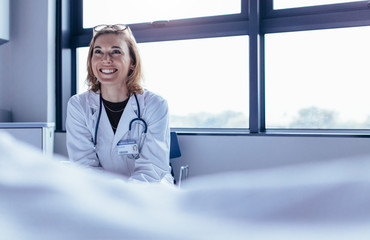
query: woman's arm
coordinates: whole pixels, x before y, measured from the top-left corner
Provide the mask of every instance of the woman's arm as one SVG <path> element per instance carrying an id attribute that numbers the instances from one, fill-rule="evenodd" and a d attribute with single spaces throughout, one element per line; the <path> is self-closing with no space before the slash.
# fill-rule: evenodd
<path id="1" fill-rule="evenodd" d="M 87 122 L 84 113 L 84 109 L 81 104 L 78 97 L 74 95 L 69 101 L 67 107 L 66 130 L 66 142 L 69 158 L 70 160 L 78 163 L 84 165 L 92 167 L 101 167 L 97 156 L 94 150 L 94 147 L 92 135 L 88 128 Z"/>
<path id="2" fill-rule="evenodd" d="M 169 117 L 167 101 L 158 96 L 149 99 L 143 118 L 148 123 L 148 131 L 140 153 L 140 158 L 135 160 L 135 165 L 134 172 L 129 180 L 138 180 L 148 182 L 160 182 L 166 175 L 170 175 L 169 157 L 170 141 Z"/>

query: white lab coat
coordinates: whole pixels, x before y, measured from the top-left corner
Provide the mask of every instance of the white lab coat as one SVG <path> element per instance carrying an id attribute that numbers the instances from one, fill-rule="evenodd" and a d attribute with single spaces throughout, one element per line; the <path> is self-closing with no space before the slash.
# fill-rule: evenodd
<path id="1" fill-rule="evenodd" d="M 88 91 L 71 97 L 67 105 L 66 134 L 67 148 L 70 160 L 92 167 L 100 167 L 105 170 L 126 176 L 131 180 L 136 180 L 148 182 L 166 182 L 173 183 L 169 161 L 170 136 L 168 108 L 167 101 L 161 97 L 149 91 L 145 90 L 143 94 L 137 94 L 138 101 L 140 106 L 141 116 L 146 122 L 148 127 L 146 137 L 144 142 L 138 159 L 130 159 L 125 155 L 118 155 L 117 144 L 120 140 L 127 140 L 128 136 L 129 124 L 132 119 L 137 118 L 137 105 L 134 95 L 130 97 L 128 102 L 117 127 L 116 134 L 113 131 L 106 112 L 103 105 L 97 136 L 97 145 L 95 154 L 93 140 L 99 113 L 99 93 Z M 138 135 L 143 132 L 143 126 L 136 121 L 132 126 L 131 133 L 131 139 L 138 140 Z"/>

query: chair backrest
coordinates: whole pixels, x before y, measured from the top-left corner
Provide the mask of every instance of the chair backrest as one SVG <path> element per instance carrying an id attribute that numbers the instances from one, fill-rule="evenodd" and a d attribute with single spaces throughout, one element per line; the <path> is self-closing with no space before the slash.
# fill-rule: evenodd
<path id="1" fill-rule="evenodd" d="M 181 153 L 177 137 L 177 133 L 175 132 L 171 132 L 170 135 L 170 159 L 175 158 L 177 158 L 181 156 Z"/>
<path id="2" fill-rule="evenodd" d="M 170 135 L 170 159 L 171 173 L 174 179 L 174 183 L 176 184 L 176 182 L 173 167 L 171 161 L 171 159 L 180 157 L 181 155 L 181 153 L 177 137 L 177 133 L 175 132 L 171 132 Z"/>

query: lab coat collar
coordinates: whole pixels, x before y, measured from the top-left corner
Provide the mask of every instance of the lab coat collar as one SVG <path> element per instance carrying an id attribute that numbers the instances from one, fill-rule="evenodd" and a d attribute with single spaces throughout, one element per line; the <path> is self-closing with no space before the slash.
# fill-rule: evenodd
<path id="1" fill-rule="evenodd" d="M 85 109 L 90 111 L 91 117 L 88 125 L 92 130 L 93 133 L 95 130 L 97 120 L 99 113 L 99 93 L 95 93 L 92 91 L 88 91 L 89 92 L 83 94 L 86 94 L 86 100 L 88 104 L 88 108 L 90 109 Z"/>
<path id="2" fill-rule="evenodd" d="M 96 110 L 99 110 L 100 98 L 100 93 L 99 91 L 96 93 L 92 91 L 89 91 L 88 100 L 90 107 Z"/>

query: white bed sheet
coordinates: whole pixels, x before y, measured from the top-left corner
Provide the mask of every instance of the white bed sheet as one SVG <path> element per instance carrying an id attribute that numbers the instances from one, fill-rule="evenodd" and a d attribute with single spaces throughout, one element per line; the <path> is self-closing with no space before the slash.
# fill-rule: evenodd
<path id="1" fill-rule="evenodd" d="M 297 165 L 266 170 L 227 173 L 189 179 L 182 189 L 158 184 L 142 184 L 130 182 L 119 176 L 80 167 L 74 164 L 64 164 L 59 161 L 67 160 L 61 157 L 47 158 L 34 149 L 17 141 L 5 134 L 0 134 L 0 239 L 162 239 L 251 239 L 256 240 L 275 239 L 337 239 L 369 239 L 370 233 L 370 160 L 366 158 L 340 159 L 333 161 Z"/>

